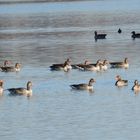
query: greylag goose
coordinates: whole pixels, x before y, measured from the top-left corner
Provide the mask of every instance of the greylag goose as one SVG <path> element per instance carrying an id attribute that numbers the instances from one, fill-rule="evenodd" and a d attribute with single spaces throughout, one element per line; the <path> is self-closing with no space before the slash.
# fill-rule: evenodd
<path id="1" fill-rule="evenodd" d="M 140 91 L 140 83 L 139 85 L 138 80 L 135 80 L 134 83 L 134 87 L 133 85 L 132 90 L 134 90 L 136 92 Z"/>
<path id="2" fill-rule="evenodd" d="M 108 69 L 108 64 L 110 63 L 106 60 L 105 60 L 101 63 L 100 64 L 100 69 L 105 71 L 106 70 Z"/>
<path id="3" fill-rule="evenodd" d="M 2 66 L 0 66 L 0 68 L 9 66 L 9 64 L 11 64 L 9 60 L 5 60 Z"/>
<path id="4" fill-rule="evenodd" d="M 1 67 L 2 72 L 19 72 L 21 68 L 21 64 L 17 63 L 16 62 L 15 66 L 5 66 Z"/>
<path id="5" fill-rule="evenodd" d="M 79 84 L 73 84 L 69 86 L 73 89 L 80 90 L 93 90 L 93 83 L 96 81 L 92 78 L 91 78 L 88 83 L 88 84 L 83 83 Z"/>
<path id="6" fill-rule="evenodd" d="M 63 71 L 67 72 L 72 69 L 71 63 L 69 62 L 72 62 L 67 59 L 64 63 L 65 64 L 54 64 L 51 66 L 50 67 L 52 71 L 56 70 L 54 71 L 59 71 L 63 70 Z"/>
<path id="7" fill-rule="evenodd" d="M 65 62 L 66 63 L 71 63 L 71 60 L 68 58 L 64 63 L 56 64 L 52 64 L 52 66 L 63 66 Z"/>
<path id="8" fill-rule="evenodd" d="M 77 64 L 73 64 L 72 67 L 74 69 L 78 69 L 84 67 L 84 66 L 89 64 L 91 63 L 87 60 L 86 59 L 84 63 Z"/>
<path id="9" fill-rule="evenodd" d="M 82 70 L 87 71 L 100 71 L 101 69 L 100 70 L 101 61 L 99 59 L 95 64 L 91 64 L 85 65 L 79 68 Z"/>
<path id="10" fill-rule="evenodd" d="M 106 39 L 107 34 L 98 34 L 96 30 L 94 33 L 96 35 L 94 37 L 96 42 L 98 39 Z"/>
<path id="11" fill-rule="evenodd" d="M 120 62 L 110 62 L 111 68 L 126 68 L 127 69 L 129 67 L 128 58 L 125 58 L 124 61 Z"/>
<path id="12" fill-rule="evenodd" d="M 32 96 L 32 83 L 33 82 L 29 81 L 27 83 L 27 88 L 21 88 L 23 87 L 15 88 L 11 88 L 7 89 L 10 93 L 10 95 L 21 95 Z"/>
<path id="13" fill-rule="evenodd" d="M 3 93 L 3 89 L 4 91 L 3 86 L 3 80 L 0 80 L 0 95 L 4 94 Z"/>
<path id="14" fill-rule="evenodd" d="M 130 32 L 132 33 L 132 36 L 131 36 L 133 39 L 138 38 L 140 38 L 140 33 L 135 33 L 135 31 Z"/>
<path id="15" fill-rule="evenodd" d="M 128 85 L 128 80 L 122 80 L 120 76 L 121 75 L 117 75 L 116 77 L 116 81 L 115 85 L 119 87 L 126 86 Z"/>

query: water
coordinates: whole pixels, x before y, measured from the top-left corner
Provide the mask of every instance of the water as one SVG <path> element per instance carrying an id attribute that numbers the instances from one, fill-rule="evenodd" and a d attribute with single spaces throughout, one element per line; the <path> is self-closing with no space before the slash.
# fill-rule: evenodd
<path id="1" fill-rule="evenodd" d="M 24 87 L 29 79 L 33 82 L 33 97 L 29 98 L 23 97 L 13 97 L 9 96 L 7 90 L 0 98 L 0 139 L 5 140 L 25 140 L 30 139 L 39 140 L 43 139 L 52 140 L 63 140 L 67 139 L 74 140 L 91 140 L 95 139 L 102 140 L 128 140 L 132 139 L 139 140 L 140 120 L 139 118 L 140 114 L 139 108 L 140 104 L 140 98 L 139 94 L 135 94 L 130 90 L 135 79 L 140 80 L 139 76 L 140 66 L 139 47 L 140 39 L 131 40 L 131 31 L 140 32 L 140 23 L 139 10 L 140 0 L 129 1 L 104 0 L 98 1 L 94 1 L 77 2 L 43 3 L 14 4 L 8 5 L 9 4 L 0 5 L 0 63 L 2 64 L 5 59 L 10 60 L 14 63 L 19 62 L 22 64 L 22 70 L 18 73 L 0 73 L 0 79 L 4 79 L 4 88 L 17 87 Z M 109 69 L 105 72 L 84 72 L 73 70 L 67 73 L 63 72 L 51 72 L 49 68 L 50 64 L 64 62 L 66 58 L 71 58 L 72 63 L 82 63 L 87 59 L 92 62 L 95 62 L 99 59 L 106 59 L 110 61 L 116 61 L 123 60 L 125 56 L 129 58 L 130 64 L 130 68 L 126 70 L 122 69 Z M 71 84 L 87 82 L 92 77 L 96 79 L 94 86 L 94 93 L 90 93 L 86 91 L 74 91 L 68 86 Z M 125 79 L 129 80 L 128 86 L 120 89 L 114 86 L 116 74 L 120 74 Z M 94 42 L 94 31 L 96 30 L 102 33 L 107 33 L 107 39 Z M 120 27 L 122 30 L 122 34 L 118 34 L 117 31 Z"/>

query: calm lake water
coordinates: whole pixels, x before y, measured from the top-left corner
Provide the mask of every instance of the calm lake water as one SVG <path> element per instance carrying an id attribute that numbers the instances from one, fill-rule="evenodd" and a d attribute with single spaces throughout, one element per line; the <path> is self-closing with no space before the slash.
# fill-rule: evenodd
<path id="1" fill-rule="evenodd" d="M 0 72 L 0 79 L 4 79 L 4 88 L 19 87 L 24 87 L 29 79 L 33 82 L 33 96 L 29 98 L 23 96 L 11 97 L 6 90 L 0 98 L 0 139 L 5 140 L 43 140 L 41 139 L 53 140 L 133 140 L 131 139 L 139 140 L 140 136 L 140 94 L 134 94 L 131 90 L 135 79 L 140 80 L 139 74 L 140 72 L 140 39 L 132 40 L 131 35 L 132 31 L 140 32 L 140 15 L 139 0 L 128 1 L 126 0 L 94 0 L 96 1 L 76 2 L 44 3 L 38 3 L 6 4 L 0 5 L 0 65 L 5 60 L 10 60 L 14 63 L 19 62 L 23 65 L 20 73 L 6 73 Z M 93 63 L 100 59 L 106 59 L 110 61 L 120 61 L 128 57 L 130 64 L 130 68 L 126 70 L 122 69 L 109 69 L 104 72 L 85 72 L 74 70 L 67 73 L 62 71 L 50 71 L 49 66 L 54 63 L 63 63 L 67 58 L 71 58 L 72 63 L 82 63 L 87 59 Z M 96 82 L 94 85 L 94 93 L 90 93 L 86 91 L 74 91 L 68 86 L 71 84 L 88 82 L 89 78 L 95 78 Z M 118 74 L 129 81 L 128 86 L 121 88 L 114 87 L 115 77 Z M 107 33 L 107 40 L 102 40 L 94 41 L 94 31 L 96 30 L 101 33 Z M 117 31 L 120 27 L 122 30 L 122 34 L 118 34 Z"/>

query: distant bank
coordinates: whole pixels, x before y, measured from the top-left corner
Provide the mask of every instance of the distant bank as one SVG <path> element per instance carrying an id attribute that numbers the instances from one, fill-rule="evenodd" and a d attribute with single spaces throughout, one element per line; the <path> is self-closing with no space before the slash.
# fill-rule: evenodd
<path id="1" fill-rule="evenodd" d="M 21 3 L 34 3 L 47 2 L 67 2 L 74 1 L 72 2 L 77 1 L 87 1 L 85 0 L 0 0 L 0 4 L 8 4 Z"/>

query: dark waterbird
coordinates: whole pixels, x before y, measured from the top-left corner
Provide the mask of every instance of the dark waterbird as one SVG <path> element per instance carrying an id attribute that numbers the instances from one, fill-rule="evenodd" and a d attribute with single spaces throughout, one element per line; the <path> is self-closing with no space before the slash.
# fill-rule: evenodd
<path id="1" fill-rule="evenodd" d="M 118 32 L 119 34 L 123 32 L 122 31 L 119 27 Z"/>
<path id="2" fill-rule="evenodd" d="M 98 34 L 96 30 L 94 33 L 96 35 L 94 37 L 96 42 L 98 39 L 106 39 L 107 34 Z"/>
<path id="3" fill-rule="evenodd" d="M 138 38 L 140 38 L 140 33 L 136 33 L 135 31 L 130 32 L 132 33 L 132 36 L 131 36 L 133 39 Z"/>

